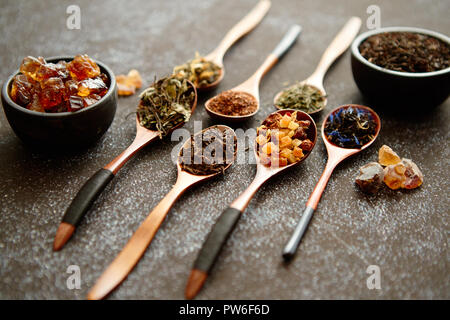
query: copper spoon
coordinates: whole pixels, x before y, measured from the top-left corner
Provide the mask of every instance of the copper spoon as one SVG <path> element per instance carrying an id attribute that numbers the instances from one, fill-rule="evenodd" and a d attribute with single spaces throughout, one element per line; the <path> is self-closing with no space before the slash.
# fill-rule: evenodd
<path id="1" fill-rule="evenodd" d="M 221 249 L 225 244 L 228 237 L 231 233 L 236 225 L 240 217 L 259 188 L 270 178 L 277 174 L 301 163 L 308 157 L 312 150 L 305 154 L 302 159 L 292 164 L 282 167 L 266 166 L 261 162 L 257 153 L 256 144 L 254 151 L 257 162 L 257 170 L 253 181 L 243 193 L 235 200 L 230 205 L 221 215 L 203 244 L 192 269 L 186 288 L 185 295 L 187 299 L 191 299 L 195 297 L 202 287 L 208 276 L 219 254 Z M 309 120 L 311 124 L 307 132 L 307 136 L 313 143 L 313 148 L 316 143 L 317 135 L 317 129 L 314 120 L 307 114 L 297 110 L 297 120 Z M 287 109 L 275 112 L 282 115 L 296 111 Z"/>
<path id="2" fill-rule="evenodd" d="M 190 187 L 200 182 L 211 178 L 221 173 L 220 172 L 208 175 L 194 175 L 182 170 L 179 157 L 177 163 L 178 177 L 176 182 L 172 189 L 150 213 L 133 235 L 122 250 L 97 281 L 93 288 L 88 293 L 87 298 L 91 300 L 103 299 L 126 278 L 138 262 L 145 252 L 175 201 Z M 237 140 L 236 135 L 232 129 L 223 125 L 217 125 L 204 130 L 201 132 L 215 128 L 221 131 L 229 130 L 233 135 L 236 144 Z M 235 146 L 233 160 L 225 168 L 225 170 L 229 168 L 235 159 L 237 149 Z M 184 147 L 188 147 L 192 140 L 187 140 L 180 152 Z"/>
<path id="3" fill-rule="evenodd" d="M 317 113 L 323 110 L 327 103 L 327 95 L 323 85 L 324 77 L 329 68 L 338 57 L 346 51 L 358 33 L 361 25 L 361 19 L 357 17 L 351 17 L 333 40 L 323 54 L 319 63 L 315 70 L 307 79 L 302 81 L 301 84 L 306 84 L 315 88 L 320 91 L 322 95 L 325 99 L 323 107 L 308 113 L 311 114 Z M 274 104 L 277 109 L 282 109 L 276 103 L 281 95 L 286 89 L 279 92 L 274 99 Z"/>
<path id="4" fill-rule="evenodd" d="M 255 28 L 267 13 L 271 5 L 270 0 L 261 0 L 246 16 L 231 29 L 227 33 L 216 49 L 204 57 L 206 61 L 211 61 L 221 68 L 221 72 L 217 80 L 207 86 L 196 88 L 200 91 L 205 91 L 210 90 L 218 86 L 219 83 L 223 80 L 225 73 L 223 58 L 225 54 L 228 50 L 235 42 Z"/>
<path id="5" fill-rule="evenodd" d="M 325 118 L 322 125 L 322 138 L 326 147 L 328 155 L 328 160 L 324 171 L 306 205 L 306 208 L 293 234 L 283 250 L 283 258 L 286 260 L 290 260 L 294 255 L 307 228 L 313 214 L 316 209 L 322 194 L 332 173 L 337 165 L 345 159 L 367 148 L 376 140 L 381 128 L 381 121 L 378 115 L 370 108 L 365 106 L 352 104 L 348 105 L 342 106 L 331 111 Z M 359 149 L 344 148 L 337 146 L 328 140 L 325 134 L 325 125 L 331 115 L 343 108 L 349 108 L 352 107 L 369 111 L 376 123 L 376 132 L 372 140 L 364 145 Z"/>
<path id="6" fill-rule="evenodd" d="M 81 220 L 97 198 L 119 170 L 130 159 L 141 149 L 153 141 L 159 138 L 160 133 L 157 131 L 150 130 L 140 125 L 138 117 L 136 117 L 136 135 L 134 140 L 131 145 L 111 162 L 94 174 L 81 188 L 66 211 L 57 231 L 54 241 L 53 250 L 57 251 L 61 249 L 71 237 Z M 193 89 L 195 97 L 191 109 L 192 114 L 197 106 L 197 92 L 195 87 L 192 83 L 188 81 L 189 84 Z M 184 122 L 171 129 L 172 131 L 184 125 Z"/>
<path id="7" fill-rule="evenodd" d="M 256 100 L 257 106 L 256 110 L 251 114 L 236 116 L 225 115 L 214 111 L 210 109 L 210 102 L 218 96 L 209 99 L 205 104 L 206 110 L 210 116 L 226 121 L 243 121 L 253 116 L 258 112 L 260 107 L 259 90 L 259 85 L 262 78 L 279 60 L 291 47 L 301 32 L 301 27 L 298 25 L 294 25 L 289 30 L 278 45 L 251 77 L 241 84 L 228 91 L 242 92 L 248 94 Z"/>

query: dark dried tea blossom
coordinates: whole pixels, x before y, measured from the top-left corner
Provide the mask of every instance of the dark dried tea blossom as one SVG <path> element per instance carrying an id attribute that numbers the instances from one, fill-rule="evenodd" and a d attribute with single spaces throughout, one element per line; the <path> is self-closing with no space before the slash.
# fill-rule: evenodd
<path id="1" fill-rule="evenodd" d="M 195 59 L 189 61 L 182 65 L 178 66 L 174 68 L 173 73 L 179 80 L 185 79 L 190 81 L 198 88 L 205 87 L 213 83 L 220 77 L 221 73 L 221 67 L 214 63 L 203 58 L 197 52 Z"/>
<path id="2" fill-rule="evenodd" d="M 195 175 L 208 175 L 218 173 L 223 173 L 226 167 L 233 162 L 237 146 L 237 141 L 235 136 L 233 130 L 229 129 L 221 130 L 215 126 L 193 136 L 192 135 L 187 147 L 186 146 L 181 150 L 179 160 L 182 170 Z"/>
<path id="3" fill-rule="evenodd" d="M 138 119 L 141 125 L 150 130 L 155 130 L 160 132 L 160 137 L 167 135 L 171 129 L 182 123 L 186 122 L 190 119 L 191 113 L 191 107 L 195 99 L 195 92 L 193 87 L 185 80 L 179 80 L 171 76 L 156 81 L 140 95 L 141 100 L 137 110 Z"/>
<path id="4" fill-rule="evenodd" d="M 340 147 L 347 148 L 355 148 L 359 149 L 374 139 L 377 128 L 377 124 L 372 115 L 368 110 L 354 107 L 350 107 L 346 108 L 342 108 L 331 114 L 325 124 L 325 135 L 329 141 Z"/>
<path id="5" fill-rule="evenodd" d="M 396 71 L 416 73 L 431 72 L 441 70 L 450 67 L 450 45 L 436 38 L 423 34 L 408 32 L 389 32 L 373 35 L 360 44 L 359 49 L 362 56 L 370 62 L 384 68 Z"/>
<path id="6" fill-rule="evenodd" d="M 311 113 L 321 109 L 325 106 L 326 97 L 322 94 L 320 90 L 310 85 L 298 83 L 284 90 L 275 103 L 276 106 L 282 109 L 293 109 L 303 111 L 307 113 Z"/>

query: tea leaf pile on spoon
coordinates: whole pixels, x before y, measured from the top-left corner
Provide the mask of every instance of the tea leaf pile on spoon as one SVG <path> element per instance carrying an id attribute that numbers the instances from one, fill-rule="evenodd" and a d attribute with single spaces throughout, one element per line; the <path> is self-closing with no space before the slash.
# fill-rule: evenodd
<path id="1" fill-rule="evenodd" d="M 137 114 L 139 119 L 140 125 L 150 130 L 154 130 L 159 131 L 161 138 L 166 135 L 173 128 L 179 124 L 188 121 L 191 115 L 191 106 L 195 98 L 195 92 L 185 79 L 179 80 L 172 76 L 171 77 L 161 78 L 143 92 L 140 97 L 141 101 L 137 109 Z"/>

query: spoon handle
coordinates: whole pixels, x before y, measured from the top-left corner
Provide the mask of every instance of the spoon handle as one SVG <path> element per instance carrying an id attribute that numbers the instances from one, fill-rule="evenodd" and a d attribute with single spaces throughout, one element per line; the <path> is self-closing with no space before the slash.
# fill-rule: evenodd
<path id="1" fill-rule="evenodd" d="M 234 26 L 228 32 L 218 46 L 212 53 L 208 55 L 217 63 L 221 65 L 222 63 L 223 57 L 228 49 L 238 40 L 245 35 L 255 28 L 267 13 L 271 5 L 271 1 L 267 0 L 261 0 L 245 17 Z"/>
<path id="2" fill-rule="evenodd" d="M 306 208 L 301 218 L 288 242 L 283 250 L 283 257 L 286 261 L 291 259 L 295 254 L 303 236 L 306 231 L 310 221 L 321 197 L 324 190 L 334 169 L 340 161 L 330 161 L 330 158 L 323 173 L 316 186 L 307 203 Z"/>
<path id="3" fill-rule="evenodd" d="M 131 237 L 126 245 L 100 277 L 92 289 L 88 292 L 87 299 L 94 300 L 102 299 L 106 296 L 117 286 L 123 281 L 136 265 L 145 252 L 165 218 L 167 214 L 175 202 L 188 187 L 189 185 L 183 185 L 177 182 L 172 189 L 151 212 Z"/>
<path id="4" fill-rule="evenodd" d="M 253 181 L 245 191 L 227 208 L 223 212 L 215 224 L 204 242 L 195 262 L 188 281 L 185 294 L 187 299 L 193 299 L 201 289 L 216 261 L 223 247 L 237 224 L 237 223 L 252 197 L 260 187 L 267 179 L 267 177 L 261 176 L 257 175 Z"/>
<path id="5" fill-rule="evenodd" d="M 74 232 L 76 227 L 80 222 L 95 201 L 123 165 L 139 150 L 157 137 L 157 133 L 139 128 L 135 139 L 131 145 L 110 163 L 95 173 L 81 188 L 76 195 L 67 209 L 60 224 L 55 236 L 53 247 L 55 251 L 60 250 L 71 237 Z"/>
<path id="6" fill-rule="evenodd" d="M 272 56 L 273 54 L 278 59 L 282 57 L 290 48 L 294 43 L 300 34 L 302 30 L 301 26 L 296 24 L 291 27 L 277 46 L 272 52 Z"/>
<path id="7" fill-rule="evenodd" d="M 328 69 L 335 60 L 343 53 L 344 53 L 358 33 L 361 26 L 361 19 L 358 17 L 351 17 L 345 25 L 336 36 L 328 47 L 323 54 L 319 63 L 316 69 L 313 74 L 310 78 L 316 78 L 321 85 L 324 77 Z"/>
<path id="8" fill-rule="evenodd" d="M 259 99 L 259 84 L 264 75 L 276 64 L 279 60 L 291 47 L 293 45 L 300 34 L 302 29 L 299 25 L 293 25 L 288 31 L 279 43 L 272 52 L 266 59 L 260 67 L 256 70 L 252 76 L 243 83 L 236 87 L 231 90 L 243 90 L 251 93 Z"/>

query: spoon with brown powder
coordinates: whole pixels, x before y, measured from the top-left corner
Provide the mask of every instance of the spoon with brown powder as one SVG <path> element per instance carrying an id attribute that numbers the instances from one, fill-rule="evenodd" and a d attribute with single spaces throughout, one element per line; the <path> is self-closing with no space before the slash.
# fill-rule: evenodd
<path id="1" fill-rule="evenodd" d="M 348 48 L 358 33 L 361 25 L 361 19 L 357 17 L 351 17 L 348 21 L 336 36 L 323 54 L 319 63 L 314 72 L 305 80 L 290 87 L 285 89 L 277 94 L 274 99 L 274 104 L 277 109 L 291 109 L 300 110 L 312 114 L 317 113 L 323 110 L 327 103 L 327 95 L 323 85 L 323 80 L 326 73 L 335 60 Z"/>
<path id="2" fill-rule="evenodd" d="M 208 100 L 205 105 L 206 110 L 210 116 L 226 121 L 242 121 L 251 117 L 257 113 L 260 107 L 259 89 L 259 85 L 262 78 L 279 60 L 291 47 L 301 32 L 301 27 L 298 25 L 294 25 L 289 30 L 278 45 L 251 77 L 241 84 Z"/>

